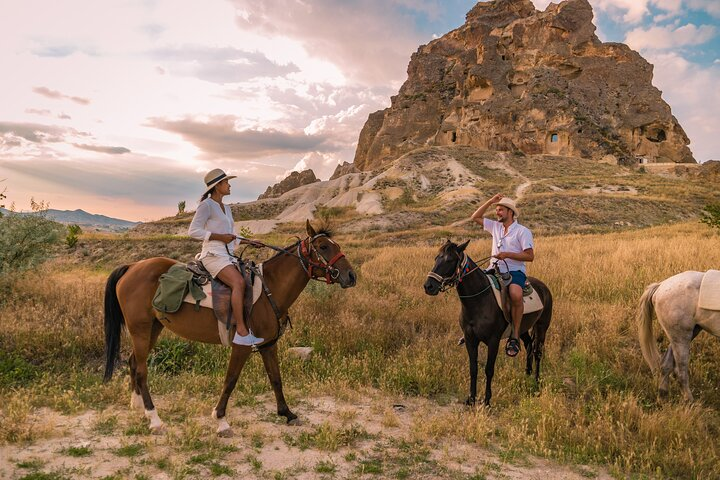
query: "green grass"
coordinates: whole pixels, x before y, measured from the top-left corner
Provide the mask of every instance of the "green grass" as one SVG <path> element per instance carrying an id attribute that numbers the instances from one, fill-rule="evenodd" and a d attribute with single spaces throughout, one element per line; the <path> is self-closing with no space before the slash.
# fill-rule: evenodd
<path id="1" fill-rule="evenodd" d="M 86 457 L 91 455 L 93 451 L 90 447 L 86 446 L 82 446 L 76 447 L 70 446 L 72 447 L 62 448 L 61 453 L 67 456 L 76 457 Z"/>
<path id="2" fill-rule="evenodd" d="M 141 455 L 145 452 L 146 448 L 143 444 L 137 443 L 128 444 L 113 450 L 113 453 L 118 456 L 132 458 Z"/>

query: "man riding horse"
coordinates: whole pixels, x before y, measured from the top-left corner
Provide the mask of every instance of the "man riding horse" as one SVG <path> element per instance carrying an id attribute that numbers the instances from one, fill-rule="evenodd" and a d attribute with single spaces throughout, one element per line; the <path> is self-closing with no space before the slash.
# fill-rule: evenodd
<path id="1" fill-rule="evenodd" d="M 493 235 L 492 256 L 496 259 L 495 268 L 501 273 L 510 273 L 511 281 L 508 289 L 511 305 L 512 331 L 506 346 L 506 355 L 514 357 L 520 352 L 519 331 L 524 311 L 523 302 L 523 289 L 527 280 L 525 263 L 534 261 L 533 238 L 531 231 L 517 222 L 519 211 L 514 201 L 500 194 L 496 194 L 480 206 L 472 215 L 471 220 L 483 226 L 484 230 L 489 232 Z M 495 204 L 496 221 L 482 217 L 492 204 Z"/>

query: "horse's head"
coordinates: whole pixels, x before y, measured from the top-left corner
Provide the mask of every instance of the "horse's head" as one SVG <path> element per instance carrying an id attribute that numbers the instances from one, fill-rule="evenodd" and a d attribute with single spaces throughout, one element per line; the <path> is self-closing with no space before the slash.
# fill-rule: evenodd
<path id="1" fill-rule="evenodd" d="M 460 273 L 461 264 L 464 258 L 464 251 L 470 240 L 458 245 L 448 240 L 440 249 L 438 254 L 435 259 L 435 263 L 432 270 L 428 275 L 424 285 L 425 292 L 429 295 L 436 295 L 440 292 L 454 285 Z"/>
<path id="2" fill-rule="evenodd" d="M 331 237 L 331 232 L 326 228 L 321 228 L 316 231 L 308 220 L 306 226 L 308 237 L 300 243 L 304 257 L 308 263 L 308 274 L 313 278 L 324 278 L 327 283 L 339 283 L 343 289 L 355 286 L 357 278 L 355 272 L 338 245 Z"/>

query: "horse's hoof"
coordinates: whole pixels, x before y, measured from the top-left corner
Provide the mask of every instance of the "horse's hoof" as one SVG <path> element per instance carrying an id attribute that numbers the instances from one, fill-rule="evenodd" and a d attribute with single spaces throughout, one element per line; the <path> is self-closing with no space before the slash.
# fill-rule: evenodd
<path id="1" fill-rule="evenodd" d="M 164 435 L 166 432 L 166 428 L 164 424 L 159 424 L 161 425 L 152 426 L 150 427 L 150 431 L 152 435 Z"/>
<path id="2" fill-rule="evenodd" d="M 219 428 L 217 431 L 217 436 L 223 438 L 229 438 L 233 436 L 233 433 L 232 428 L 228 427 L 229 428 L 221 429 Z"/>
<path id="3" fill-rule="evenodd" d="M 301 420 L 299 418 L 295 417 L 296 418 L 289 419 L 287 420 L 287 424 L 291 426 L 301 426 L 302 424 Z"/>
<path id="4" fill-rule="evenodd" d="M 659 397 L 662 399 L 667 399 L 669 392 L 667 389 L 659 389 L 658 392 Z"/>
<path id="5" fill-rule="evenodd" d="M 476 402 L 476 399 L 471 397 L 468 397 L 464 402 L 466 406 L 475 406 Z"/>

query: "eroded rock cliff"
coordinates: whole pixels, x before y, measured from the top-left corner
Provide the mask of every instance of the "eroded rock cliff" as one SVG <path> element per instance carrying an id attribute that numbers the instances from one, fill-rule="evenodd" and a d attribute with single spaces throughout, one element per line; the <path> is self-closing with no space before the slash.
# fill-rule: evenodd
<path id="1" fill-rule="evenodd" d="M 320 181 L 311 169 L 300 172 L 294 171 L 284 179 L 278 183 L 267 188 L 265 192 L 258 197 L 258 200 L 278 197 L 285 193 L 298 187 Z"/>
<path id="2" fill-rule="evenodd" d="M 543 12 L 537 12 L 530 0 L 496 0 L 477 4 L 467 15 L 463 26 L 421 47 L 413 54 L 408 67 L 408 78 L 388 108 L 371 114 L 361 132 L 354 162 L 357 168 L 364 171 L 383 166 L 407 152 L 426 145 L 467 145 L 494 151 L 521 151 L 528 154 L 544 153 L 594 158 L 635 159 L 646 162 L 694 163 L 687 136 L 652 83 L 652 65 L 624 44 L 601 42 L 595 34 L 592 9 L 587 0 L 567 0 L 559 4 L 552 4 Z"/>

